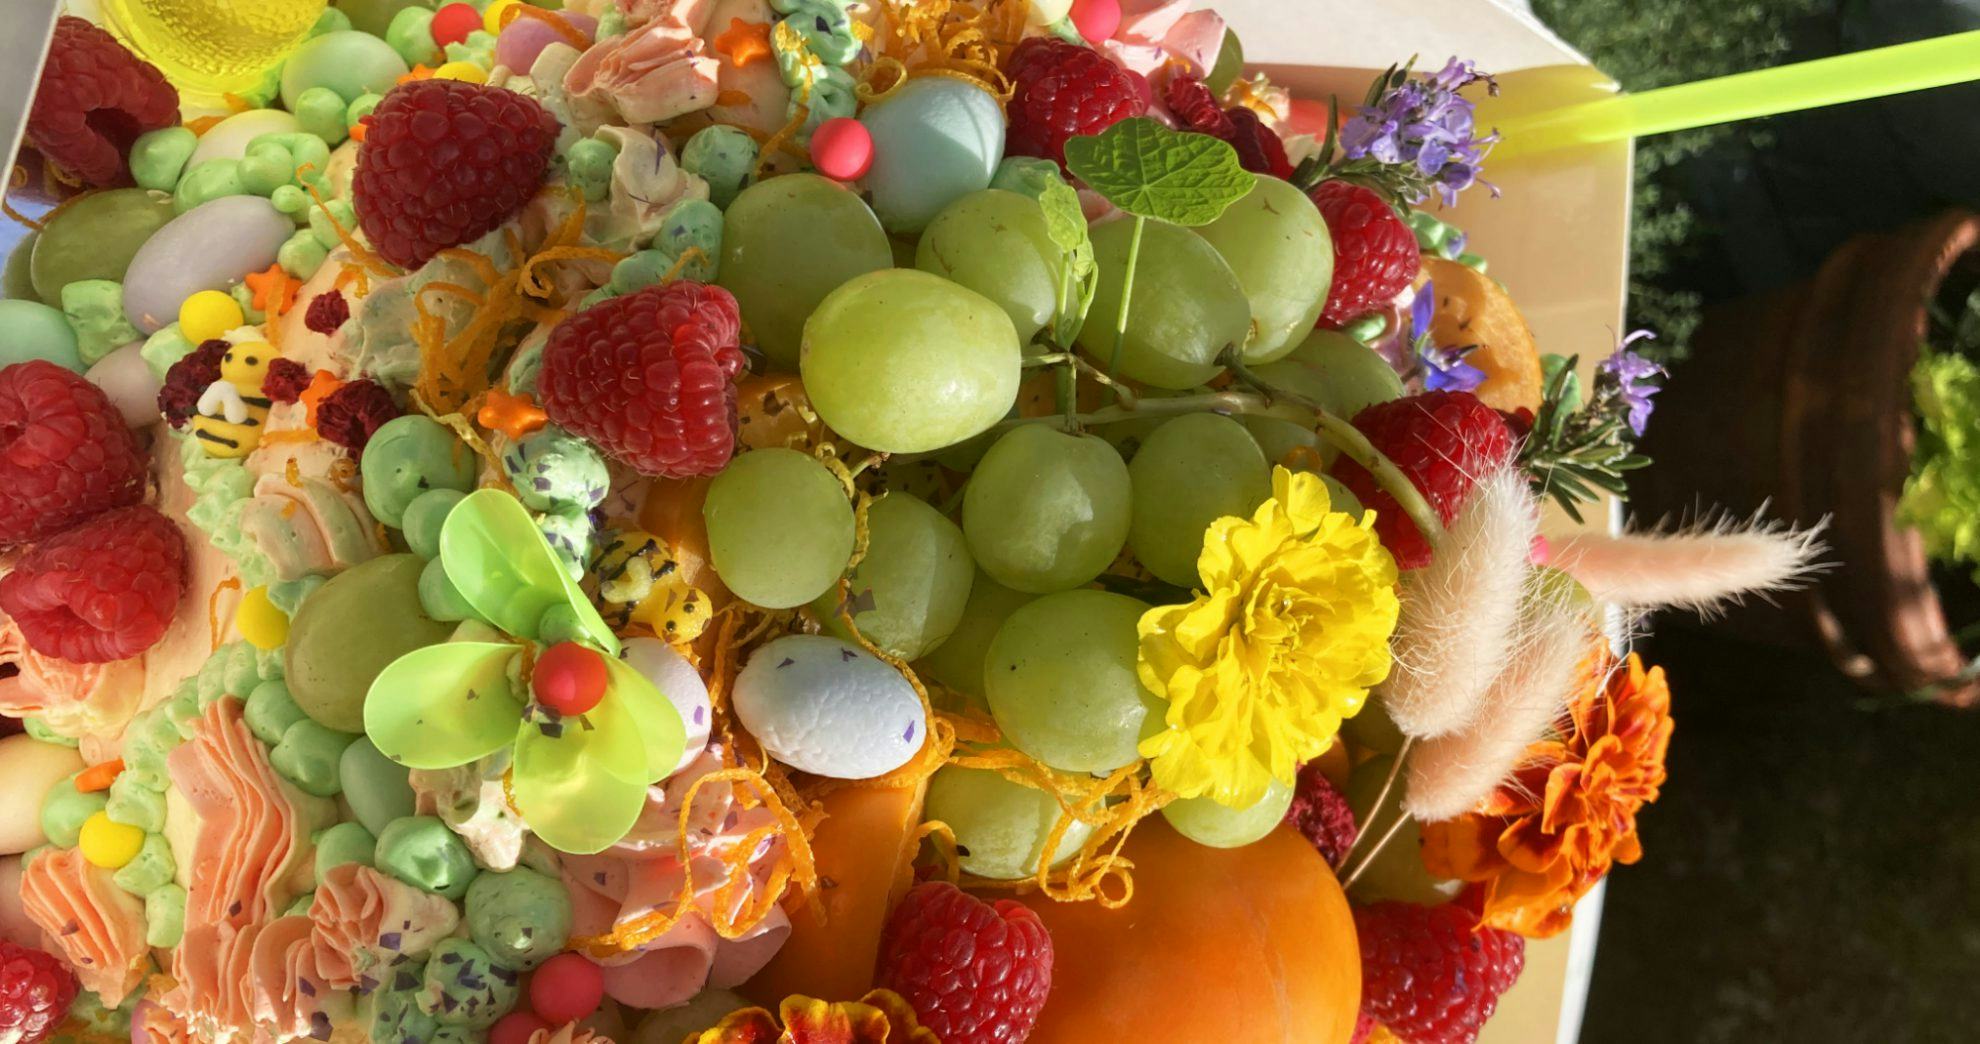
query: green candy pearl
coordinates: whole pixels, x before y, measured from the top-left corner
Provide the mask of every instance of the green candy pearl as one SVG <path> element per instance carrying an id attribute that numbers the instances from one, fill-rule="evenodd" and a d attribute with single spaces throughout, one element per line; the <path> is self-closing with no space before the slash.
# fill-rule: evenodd
<path id="1" fill-rule="evenodd" d="M 683 168 L 708 182 L 711 202 L 725 210 L 748 183 L 760 153 L 760 146 L 747 134 L 733 127 L 718 124 L 696 132 L 681 150 L 680 161 Z"/>
<path id="2" fill-rule="evenodd" d="M 464 842 L 439 819 L 431 816 L 411 816 L 393 820 L 378 837 L 376 862 L 379 869 L 408 885 L 457 901 L 463 898 L 477 871 L 473 859 Z"/>
<path id="3" fill-rule="evenodd" d="M 140 350 L 140 355 L 154 377 L 162 381 L 172 365 L 191 353 L 196 347 L 181 333 L 177 323 L 173 322 L 161 328 L 147 338 Z"/>
<path id="4" fill-rule="evenodd" d="M 336 230 L 340 227 L 348 232 L 357 228 L 353 205 L 343 199 L 329 199 L 320 206 L 309 209 L 309 229 L 323 247 L 333 249 L 343 241 Z"/>
<path id="5" fill-rule="evenodd" d="M 178 213 L 183 214 L 202 204 L 218 198 L 249 194 L 242 175 L 240 160 L 221 158 L 204 161 L 186 172 L 174 191 L 174 208 Z"/>
<path id="6" fill-rule="evenodd" d="M 244 711 L 244 720 L 257 739 L 269 746 L 279 743 L 288 730 L 297 723 L 308 719 L 306 713 L 295 703 L 285 682 L 275 678 L 256 685 L 247 698 Z"/>
<path id="7" fill-rule="evenodd" d="M 198 136 L 185 126 L 173 126 L 141 134 L 132 144 L 129 163 L 133 178 L 140 187 L 169 192 L 175 188 L 187 162 L 197 147 Z"/>
<path id="8" fill-rule="evenodd" d="M 394 15 L 384 34 L 385 42 L 401 56 L 409 66 L 422 64 L 432 67 L 437 66 L 444 57 L 444 53 L 434 41 L 430 30 L 435 11 L 422 7 L 408 7 Z"/>
<path id="9" fill-rule="evenodd" d="M 466 494 L 458 490 L 442 488 L 429 490 L 419 495 L 407 506 L 403 519 L 402 531 L 410 550 L 426 559 L 435 559 L 439 553 L 440 534 L 445 521 L 455 506 L 465 499 Z"/>
<path id="10" fill-rule="evenodd" d="M 354 863 L 369 867 L 374 865 L 377 841 L 373 834 L 358 822 L 344 822 L 332 826 L 315 836 L 316 853 L 314 868 L 315 881 L 320 886 L 328 871 L 339 865 Z"/>
<path id="11" fill-rule="evenodd" d="M 40 811 L 40 825 L 49 844 L 65 848 L 78 845 L 81 826 L 91 816 L 106 809 L 107 796 L 104 792 L 82 793 L 75 788 L 73 775 L 49 788 Z"/>
<path id="12" fill-rule="evenodd" d="M 417 496 L 430 489 L 447 488 L 467 492 L 474 488 L 478 459 L 448 428 L 429 418 L 414 414 L 390 420 L 373 434 L 361 456 L 361 474 L 365 502 L 375 518 L 396 529 L 402 525 L 404 511 Z"/>
<path id="13" fill-rule="evenodd" d="M 459 622 L 475 618 L 474 610 L 448 575 L 440 558 L 434 557 L 425 564 L 418 582 L 418 594 L 422 609 L 433 620 L 445 622 Z"/>
<path id="14" fill-rule="evenodd" d="M 292 180 L 297 165 L 294 157 L 283 147 L 273 143 L 261 142 L 251 147 L 241 161 L 238 168 L 241 183 L 250 193 L 266 197 Z"/>
<path id="15" fill-rule="evenodd" d="M 594 138 L 585 138 L 572 143 L 565 156 L 572 183 L 580 187 L 589 202 L 598 202 L 606 198 L 610 185 L 612 168 L 619 151 L 611 143 Z"/>
<path id="16" fill-rule="evenodd" d="M 357 738 L 353 735 L 328 728 L 312 720 L 303 720 L 289 727 L 269 755 L 271 765 L 304 792 L 320 797 L 331 797 L 340 792 L 339 761 L 345 749 Z"/>
<path id="17" fill-rule="evenodd" d="M 348 104 L 343 97 L 327 87 L 311 87 L 298 96 L 294 112 L 303 130 L 316 136 L 331 144 L 339 144 L 349 135 L 346 119 Z"/>
<path id="18" fill-rule="evenodd" d="M 472 941 L 455 938 L 442 941 L 435 949 L 425 968 L 424 980 L 417 1002 L 420 1009 L 446 1025 L 483 1029 L 491 1025 L 514 1007 L 520 998 L 519 977 L 494 963 L 488 952 Z"/>

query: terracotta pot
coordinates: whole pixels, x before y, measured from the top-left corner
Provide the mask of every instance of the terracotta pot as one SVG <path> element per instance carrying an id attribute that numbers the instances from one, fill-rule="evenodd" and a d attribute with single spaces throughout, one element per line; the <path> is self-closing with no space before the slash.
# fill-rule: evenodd
<path id="1" fill-rule="evenodd" d="M 1894 521 L 1894 510 L 1909 471 L 1914 438 L 1909 377 L 1927 330 L 1927 306 L 1956 262 L 1980 245 L 1980 214 L 1954 211 L 1894 233 L 1858 236 L 1833 254 L 1814 279 L 1765 296 L 1732 303 L 1708 313 L 1688 360 L 1662 396 L 1644 448 L 1658 462 L 1634 486 L 1632 512 L 1644 519 L 1695 516 L 1700 505 L 1749 514 L 1771 501 L 1767 514 L 1807 526 L 1827 518 L 1830 568 L 1805 592 L 1781 599 L 1786 614 L 1763 604 L 1732 612 L 1725 625 L 1748 636 L 1785 642 L 1819 643 L 1844 672 L 1872 687 L 1910 692 L 1932 688 L 1943 701 L 1966 706 L 1980 696 L 1980 684 L 1955 680 L 1968 662 L 1955 643 L 1918 534 Z"/>

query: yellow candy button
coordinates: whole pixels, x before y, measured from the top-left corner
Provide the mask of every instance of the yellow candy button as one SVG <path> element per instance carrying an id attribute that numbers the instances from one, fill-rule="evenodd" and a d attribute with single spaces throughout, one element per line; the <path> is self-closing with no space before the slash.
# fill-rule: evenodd
<path id="1" fill-rule="evenodd" d="M 453 80 L 477 84 L 486 83 L 487 72 L 474 63 L 466 61 L 450 61 L 437 68 L 433 74 L 433 78 Z"/>
<path id="2" fill-rule="evenodd" d="M 121 868 L 137 857 L 146 836 L 141 828 L 112 821 L 106 813 L 99 811 L 90 816 L 80 829 L 79 848 L 84 858 L 94 866 L 113 870 Z"/>
<path id="3" fill-rule="evenodd" d="M 228 331 L 244 325 L 245 316 L 239 304 L 228 294 L 213 289 L 192 294 L 181 305 L 178 317 L 181 334 L 194 345 L 224 336 Z"/>
<path id="4" fill-rule="evenodd" d="M 258 649 L 266 651 L 282 647 L 287 641 L 290 623 L 288 616 L 272 603 L 265 587 L 256 587 L 246 592 L 236 611 L 235 625 L 242 638 Z"/>
<path id="5" fill-rule="evenodd" d="M 507 9 L 516 5 L 520 0 L 496 0 L 484 10 L 484 27 L 488 32 L 498 34 L 502 27 L 502 17 Z"/>

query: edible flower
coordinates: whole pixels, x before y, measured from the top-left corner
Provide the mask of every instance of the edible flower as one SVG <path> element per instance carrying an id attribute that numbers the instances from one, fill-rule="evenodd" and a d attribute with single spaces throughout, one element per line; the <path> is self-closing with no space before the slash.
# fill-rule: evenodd
<path id="1" fill-rule="evenodd" d="M 1331 154 L 1321 157 L 1336 168 L 1334 174 L 1373 185 L 1408 203 L 1418 205 L 1435 193 L 1446 206 L 1454 204 L 1460 191 L 1480 182 L 1479 172 L 1485 156 L 1498 139 L 1496 132 L 1480 135 L 1476 128 L 1474 103 L 1460 92 L 1482 80 L 1490 93 L 1497 94 L 1496 80 L 1477 71 L 1474 63 L 1452 57 L 1441 71 L 1425 77 L 1412 77 L 1410 68 L 1392 68 L 1376 79 L 1363 104 L 1339 132 L 1340 163 Z M 1497 188 L 1485 183 L 1496 197 Z"/>
<path id="2" fill-rule="evenodd" d="M 829 1002 L 794 994 L 780 1003 L 777 1017 L 762 1008 L 745 1008 L 727 1015 L 717 1025 L 692 1038 L 692 1044 L 940 1044 L 934 1032 L 920 1025 L 912 1007 L 898 993 L 874 988 L 856 1002 Z"/>
<path id="3" fill-rule="evenodd" d="M 365 702 L 365 731 L 382 753 L 411 769 L 442 770 L 474 762 L 513 744 L 512 801 L 532 832 L 555 849 L 574 854 L 598 853 L 630 831 L 645 803 L 648 785 L 671 774 L 685 748 L 685 731 L 677 710 L 645 677 L 619 659 L 620 643 L 569 576 L 519 500 L 505 491 L 483 488 L 460 501 L 442 525 L 439 561 L 469 607 L 512 640 L 506 641 L 452 641 L 413 650 L 387 665 L 371 686 Z M 602 697 L 582 713 L 564 714 L 529 699 L 519 676 L 524 643 L 552 643 L 572 640 L 600 652 L 607 678 Z"/>
<path id="4" fill-rule="evenodd" d="M 1483 924 L 1534 937 L 1552 936 L 1570 926 L 1574 904 L 1617 863 L 1633 864 L 1642 857 L 1635 816 L 1659 795 L 1672 728 L 1669 688 L 1661 668 L 1647 668 L 1634 653 L 1621 662 L 1604 653 L 1571 711 L 1566 732 L 1532 745 L 1524 768 L 1497 790 L 1480 812 L 1423 827 L 1423 858 L 1433 875 L 1483 883 Z"/>
<path id="5" fill-rule="evenodd" d="M 1465 358 L 1475 347 L 1445 348 L 1435 345 L 1432 334 L 1435 309 L 1435 287 L 1433 281 L 1424 284 L 1417 292 L 1411 308 L 1411 330 L 1413 351 L 1423 376 L 1425 389 L 1429 391 L 1473 391 L 1485 382 L 1486 374 L 1482 370 L 1468 363 Z"/>
<path id="6" fill-rule="evenodd" d="M 1654 334 L 1647 330 L 1637 330 L 1625 336 L 1614 353 L 1601 364 L 1598 371 L 1597 394 L 1599 399 L 1604 389 L 1613 387 L 1613 394 L 1626 412 L 1628 425 L 1637 438 L 1643 435 L 1654 405 L 1649 399 L 1662 389 L 1648 380 L 1666 373 L 1662 367 L 1632 350 L 1631 346 L 1639 340 L 1654 339 Z"/>
<path id="7" fill-rule="evenodd" d="M 1139 753 L 1151 760 L 1154 784 L 1186 798 L 1207 795 L 1228 806 L 1247 807 L 1261 799 L 1273 779 L 1290 786 L 1299 765 L 1320 755 L 1334 739 L 1342 720 L 1359 712 L 1371 687 L 1386 678 L 1392 665 L 1388 642 L 1398 619 L 1397 566 L 1372 529 L 1373 514 L 1356 517 L 1333 509 L 1320 476 L 1274 468 L 1273 495 L 1249 518 L 1223 517 L 1209 525 L 1197 566 L 1204 590 L 1190 604 L 1155 607 L 1140 618 L 1138 672 L 1143 685 L 1168 701 L 1164 730 L 1142 741 Z"/>

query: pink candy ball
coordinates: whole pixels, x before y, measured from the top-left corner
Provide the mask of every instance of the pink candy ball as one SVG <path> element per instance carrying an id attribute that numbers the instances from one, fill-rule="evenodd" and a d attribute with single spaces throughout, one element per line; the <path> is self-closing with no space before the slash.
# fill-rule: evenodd
<path id="1" fill-rule="evenodd" d="M 549 959 L 533 973 L 529 983 L 529 1002 L 535 1013 L 553 1025 L 560 1025 L 588 1017 L 597 1009 L 605 994 L 600 967 L 576 952 L 563 952 Z"/>
<path id="2" fill-rule="evenodd" d="M 430 32 L 436 45 L 443 47 L 456 43 L 464 43 L 470 33 L 482 27 L 482 14 L 470 4 L 457 2 L 445 5 L 436 11 L 430 25 Z"/>
<path id="3" fill-rule="evenodd" d="M 539 17 L 518 17 L 500 31 L 496 41 L 495 56 L 497 63 L 516 73 L 526 74 L 546 47 L 555 42 L 571 43 L 557 29 Z M 587 40 L 595 38 L 596 19 L 588 15 L 560 11 L 553 14 L 584 35 Z"/>
<path id="4" fill-rule="evenodd" d="M 1119 0 L 1074 0 L 1068 15 L 1082 37 L 1092 44 L 1112 39 L 1122 20 L 1122 12 Z"/>
<path id="5" fill-rule="evenodd" d="M 525 1011 L 514 1011 L 500 1018 L 490 1029 L 487 1044 L 528 1044 L 534 1034 L 539 1031 L 550 1032 L 555 1028 L 539 1016 Z"/>
<path id="6" fill-rule="evenodd" d="M 837 180 L 850 181 L 863 177 L 873 165 L 875 146 L 871 134 L 863 124 L 852 118 L 840 117 L 825 121 L 813 132 L 810 147 L 813 162 L 820 173 Z"/>

